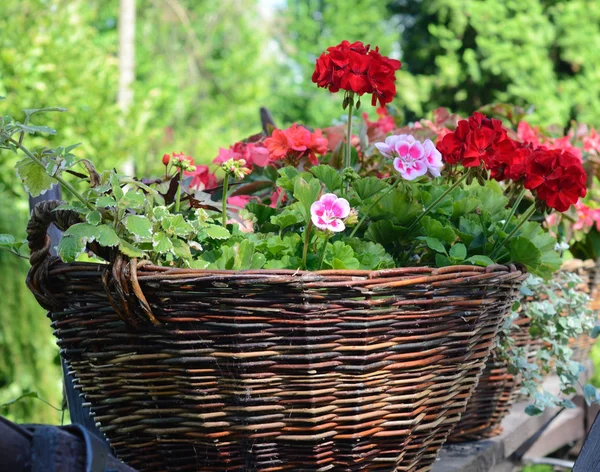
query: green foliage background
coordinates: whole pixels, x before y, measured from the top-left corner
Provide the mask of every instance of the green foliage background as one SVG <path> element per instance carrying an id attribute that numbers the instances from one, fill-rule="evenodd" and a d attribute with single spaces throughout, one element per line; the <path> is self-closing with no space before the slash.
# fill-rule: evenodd
<path id="1" fill-rule="evenodd" d="M 383 53 L 402 59 L 403 67 L 398 74 L 398 96 L 394 104 L 409 119 L 419 118 L 440 105 L 467 114 L 486 102 L 505 101 L 535 108 L 529 120 L 541 124 L 557 123 L 564 126 L 572 118 L 600 125 L 600 64 L 596 58 L 600 45 L 600 3 L 592 0 L 306 0 L 137 0 L 135 99 L 131 110 L 124 115 L 116 103 L 118 88 L 118 0 L 3 0 L 0 4 L 0 95 L 8 97 L 1 114 L 17 114 L 20 109 L 64 105 L 70 113 L 48 115 L 44 123 L 59 130 L 58 136 L 49 138 L 65 144 L 82 143 L 79 155 L 93 159 L 101 168 L 121 165 L 132 158 L 140 176 L 158 172 L 161 154 L 180 150 L 202 162 L 210 162 L 220 148 L 259 131 L 258 107 L 267 106 L 280 126 L 296 121 L 320 127 L 342 120 L 341 97 L 316 88 L 310 79 L 316 57 L 328 46 L 349 38 L 379 46 Z M 57 352 L 45 317 L 23 284 L 27 263 L 0 253 L 0 288 L 4 302 L 0 311 L 0 404 L 29 391 L 37 391 L 40 397 L 58 407 L 61 397 Z M 14 159 L 5 153 L 0 161 L 1 231 L 22 234 L 27 216 L 26 198 L 13 172 Z M 58 413 L 35 399 L 25 399 L 1 410 L 19 421 L 57 422 Z M 365 101 L 364 109 L 374 113 Z"/>

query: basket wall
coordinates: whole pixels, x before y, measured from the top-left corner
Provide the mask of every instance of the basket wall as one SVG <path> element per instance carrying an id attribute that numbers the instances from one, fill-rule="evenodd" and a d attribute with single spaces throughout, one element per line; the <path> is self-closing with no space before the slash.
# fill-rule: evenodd
<path id="1" fill-rule="evenodd" d="M 290 271 L 220 272 L 162 268 L 132 264 L 65 264 L 53 259 L 31 275 L 29 284 L 41 303 L 53 307 L 49 315 L 62 352 L 99 426 L 120 458 L 141 471 L 225 471 L 332 470 L 405 471 L 428 470 L 471 396 L 505 313 L 512 303 L 523 275 L 505 267 L 406 268 L 376 272 L 354 271 L 299 273 Z M 123 321 L 146 301 L 159 326 L 145 324 L 133 328 Z"/>
<path id="2" fill-rule="evenodd" d="M 507 361 L 500 356 L 495 348 L 493 349 L 487 361 L 484 371 L 461 419 L 448 438 L 449 443 L 460 443 L 481 440 L 499 435 L 502 431 L 501 422 L 507 416 L 513 403 L 518 400 L 521 380 L 518 376 L 511 373 Z M 520 318 L 514 322 L 516 329 L 510 334 L 516 347 L 525 348 L 530 362 L 534 362 L 537 349 L 541 346 L 541 343 L 532 339 L 529 333 L 529 318 Z"/>

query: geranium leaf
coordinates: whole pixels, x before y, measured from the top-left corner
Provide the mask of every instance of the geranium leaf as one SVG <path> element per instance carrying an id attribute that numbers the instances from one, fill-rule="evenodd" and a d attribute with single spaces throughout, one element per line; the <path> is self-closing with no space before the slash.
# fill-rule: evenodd
<path id="1" fill-rule="evenodd" d="M 450 248 L 449 255 L 452 258 L 458 261 L 462 261 L 466 258 L 467 252 L 465 245 L 461 243 L 456 243 Z"/>
<path id="2" fill-rule="evenodd" d="M 94 225 L 98 225 L 101 221 L 102 217 L 99 211 L 96 210 L 91 212 L 86 215 L 86 221 L 90 224 Z"/>
<path id="3" fill-rule="evenodd" d="M 118 203 L 119 207 L 127 209 L 135 209 L 142 208 L 144 205 L 146 200 L 145 196 L 141 190 L 135 191 L 137 190 L 130 189 L 120 198 Z"/>
<path id="4" fill-rule="evenodd" d="M 182 237 L 186 237 L 193 232 L 193 227 L 189 223 L 185 221 L 183 215 L 179 214 L 178 215 L 170 216 L 166 217 L 161 220 L 161 225 L 165 232 L 169 235 L 174 235 Z"/>
<path id="5" fill-rule="evenodd" d="M 307 222 L 310 220 L 310 207 L 318 198 L 321 191 L 321 185 L 318 180 L 314 179 L 307 182 L 302 176 L 295 179 L 293 196 L 300 202 L 300 207 L 304 221 Z"/>
<path id="6" fill-rule="evenodd" d="M 105 247 L 111 247 L 119 245 L 120 240 L 113 227 L 106 224 L 104 224 L 97 227 L 98 231 L 97 236 L 97 242 L 101 245 Z"/>
<path id="7" fill-rule="evenodd" d="M 371 177 L 362 178 L 352 183 L 352 186 L 360 199 L 364 201 L 385 189 L 389 188 L 389 184 L 380 179 L 376 177 L 371 176 Z"/>
<path id="8" fill-rule="evenodd" d="M 176 238 L 171 240 L 173 247 L 173 251 L 174 255 L 183 259 L 188 260 L 192 258 L 189 245 L 184 241 L 178 238 Z"/>
<path id="9" fill-rule="evenodd" d="M 431 237 L 419 237 L 418 239 L 425 241 L 425 242 L 429 248 L 437 252 L 442 253 L 447 255 L 448 254 L 444 245 L 439 239 Z"/>
<path id="10" fill-rule="evenodd" d="M 541 252 L 530 240 L 522 236 L 520 236 L 509 241 L 509 249 L 510 261 L 523 264 L 529 272 L 536 273 L 541 261 Z"/>
<path id="11" fill-rule="evenodd" d="M 328 165 L 319 165 L 310 168 L 310 172 L 321 181 L 330 192 L 335 192 L 341 188 L 342 184 L 342 178 L 340 174 L 337 170 L 332 167 Z"/>
<path id="12" fill-rule="evenodd" d="M 465 262 L 469 262 L 475 265 L 486 267 L 489 265 L 495 264 L 493 260 L 486 256 L 480 255 L 475 255 L 466 259 Z"/>

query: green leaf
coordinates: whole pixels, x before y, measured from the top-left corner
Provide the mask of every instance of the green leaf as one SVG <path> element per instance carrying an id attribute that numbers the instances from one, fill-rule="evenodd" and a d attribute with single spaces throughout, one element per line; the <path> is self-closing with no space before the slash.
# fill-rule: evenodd
<path id="1" fill-rule="evenodd" d="M 97 242 L 101 245 L 105 247 L 111 247 L 119 245 L 120 240 L 113 227 L 106 224 L 104 224 L 97 227 L 98 231 L 97 238 Z"/>
<path id="2" fill-rule="evenodd" d="M 486 256 L 480 255 L 475 255 L 466 259 L 465 262 L 469 262 L 475 265 L 486 267 L 489 265 L 495 264 L 493 260 Z"/>
<path id="3" fill-rule="evenodd" d="M 67 262 L 71 262 L 75 261 L 78 256 L 85 251 L 85 244 L 83 244 L 81 240 L 73 236 L 68 236 L 63 235 L 58 245 L 57 250 L 58 255 L 62 261 Z"/>
<path id="4" fill-rule="evenodd" d="M 360 266 L 360 262 L 355 256 L 353 248 L 341 241 L 335 241 L 332 245 L 328 244 L 326 250 L 325 260 L 329 262 L 330 266 L 334 269 L 358 269 Z"/>
<path id="5" fill-rule="evenodd" d="M 428 216 L 426 216 L 421 219 L 425 235 L 431 238 L 435 238 L 447 243 L 453 243 L 456 239 L 456 234 L 450 225 L 444 225 L 439 221 L 434 219 Z"/>
<path id="6" fill-rule="evenodd" d="M 303 222 L 303 216 L 301 212 L 299 203 L 296 203 L 284 208 L 282 212 L 277 215 L 271 216 L 270 220 L 272 224 L 278 226 L 282 230 L 287 227 Z"/>
<path id="7" fill-rule="evenodd" d="M 244 240 L 239 243 L 237 243 L 234 247 L 237 253 L 235 257 L 233 268 L 235 270 L 246 270 L 251 268 L 252 263 L 255 252 L 255 245 L 251 242 L 247 240 Z"/>
<path id="8" fill-rule="evenodd" d="M 188 260 L 192 258 L 192 257 L 189 245 L 184 241 L 178 238 L 176 238 L 171 240 L 173 247 L 173 252 L 175 256 L 183 259 Z"/>
<path id="9" fill-rule="evenodd" d="M 452 258 L 458 261 L 462 261 L 466 258 L 467 252 L 465 245 L 461 243 L 456 243 L 450 248 L 449 255 Z"/>
<path id="10" fill-rule="evenodd" d="M 151 239 L 152 235 L 152 230 L 153 226 L 151 221 L 147 217 L 139 215 L 131 215 L 126 218 L 125 222 L 125 226 L 128 231 L 134 235 L 137 240 L 145 241 Z"/>
<path id="11" fill-rule="evenodd" d="M 118 175 L 113 172 L 111 172 L 109 178 L 110 185 L 113 192 L 113 194 L 114 198 L 119 202 L 124 195 L 124 193 L 121 187 Z"/>
<path id="12" fill-rule="evenodd" d="M 161 225 L 165 232 L 170 236 L 174 235 L 182 237 L 186 237 L 190 235 L 193 231 L 193 227 L 189 223 L 185 221 L 183 215 L 179 214 L 172 216 L 166 217 L 161 220 Z"/>
<path id="13" fill-rule="evenodd" d="M 278 170 L 280 177 L 276 181 L 276 185 L 290 192 L 294 192 L 294 182 L 299 173 L 297 169 L 287 166 Z"/>
<path id="14" fill-rule="evenodd" d="M 206 233 L 208 237 L 213 239 L 222 240 L 228 239 L 231 235 L 227 229 L 222 226 L 211 224 L 205 228 Z"/>
<path id="15" fill-rule="evenodd" d="M 116 206 L 116 201 L 112 196 L 104 195 L 97 198 L 96 203 L 95 203 L 97 207 L 104 208 L 108 208 Z"/>
<path id="16" fill-rule="evenodd" d="M 143 207 L 146 201 L 145 194 L 141 190 L 135 191 L 137 190 L 130 189 L 120 198 L 118 203 L 119 207 L 126 209 L 138 209 Z"/>
<path id="17" fill-rule="evenodd" d="M 341 188 L 342 184 L 342 178 L 340 174 L 337 170 L 332 167 L 328 165 L 319 165 L 310 168 L 310 172 L 325 185 L 326 188 L 331 192 L 335 192 Z"/>
<path id="18" fill-rule="evenodd" d="M 30 134 L 41 133 L 55 135 L 57 131 L 53 129 L 46 126 L 40 126 L 28 125 L 17 123 L 15 127 L 25 132 Z"/>
<path id="19" fill-rule="evenodd" d="M 361 200 L 364 201 L 385 189 L 389 188 L 391 186 L 380 179 L 376 177 L 371 176 L 366 178 L 359 179 L 352 183 L 352 186 Z"/>
<path id="20" fill-rule="evenodd" d="M 52 187 L 53 184 L 57 183 L 57 180 L 47 174 L 45 169 L 39 166 L 34 162 L 30 158 L 26 157 L 16 163 L 15 167 L 17 174 L 22 181 L 26 191 L 32 196 L 35 197 L 43 194 Z"/>
<path id="21" fill-rule="evenodd" d="M 318 180 L 314 179 L 307 182 L 303 177 L 298 177 L 295 181 L 293 194 L 300 204 L 300 210 L 304 220 L 307 224 L 310 220 L 310 208 L 313 203 L 318 200 L 321 189 L 321 185 Z"/>
<path id="22" fill-rule="evenodd" d="M 381 244 L 385 249 L 393 248 L 402 238 L 406 230 L 402 227 L 394 224 L 389 220 L 385 219 L 383 220 L 377 221 L 370 224 L 369 227 L 365 233 L 365 239 Z"/>
<path id="23" fill-rule="evenodd" d="M 158 232 L 153 235 L 152 240 L 153 249 L 157 252 L 162 254 L 173 251 L 173 244 L 165 232 Z"/>
<path id="24" fill-rule="evenodd" d="M 245 209 L 251 213 L 256 217 L 259 227 L 263 226 L 266 223 L 270 223 L 272 216 L 276 215 L 276 209 L 256 202 L 250 202 L 246 205 Z"/>
<path id="25" fill-rule="evenodd" d="M 425 241 L 425 242 L 429 248 L 437 252 L 442 253 L 447 255 L 447 253 L 446 249 L 443 244 L 439 239 L 431 237 L 419 237 L 418 239 Z"/>
<path id="26" fill-rule="evenodd" d="M 509 241 L 509 249 L 510 261 L 523 264 L 530 273 L 535 273 L 541 261 L 541 252 L 532 242 L 523 236 L 519 236 Z"/>
<path id="27" fill-rule="evenodd" d="M 13 235 L 7 234 L 0 234 L 0 247 L 12 247 L 15 243 L 15 239 Z"/>
<path id="28" fill-rule="evenodd" d="M 90 224 L 94 225 L 98 225 L 102 220 L 102 217 L 99 211 L 96 210 L 91 212 L 86 215 L 86 221 Z"/>
<path id="29" fill-rule="evenodd" d="M 141 249 L 122 239 L 120 239 L 119 244 L 119 250 L 123 255 L 134 258 L 144 257 L 144 253 Z"/>
<path id="30" fill-rule="evenodd" d="M 584 397 L 587 404 L 589 406 L 593 403 L 598 401 L 599 397 L 598 391 L 597 390 L 594 386 L 590 384 L 586 384 L 583 389 Z"/>

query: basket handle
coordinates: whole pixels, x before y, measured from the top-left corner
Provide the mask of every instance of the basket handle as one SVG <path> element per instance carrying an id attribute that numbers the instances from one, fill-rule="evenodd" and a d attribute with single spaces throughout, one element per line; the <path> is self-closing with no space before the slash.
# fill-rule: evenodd
<path id="1" fill-rule="evenodd" d="M 47 232 L 52 223 L 63 232 L 73 225 L 82 222 L 82 218 L 77 212 L 70 210 L 56 210 L 63 202 L 56 200 L 41 201 L 33 208 L 27 228 L 27 238 L 30 251 L 30 260 L 31 268 L 27 277 L 27 285 L 42 306 L 50 310 L 60 308 L 59 304 L 47 284 L 49 268 L 59 258 L 51 256 L 51 240 Z M 109 301 L 121 319 L 131 327 L 137 327 L 141 324 L 147 324 L 160 325 L 159 321 L 155 318 L 142 290 L 137 277 L 137 268 L 149 261 L 139 262 L 135 259 L 130 260 L 118 252 L 103 247 L 94 242 L 89 245 L 93 253 L 109 262 L 102 276 L 102 281 Z"/>

